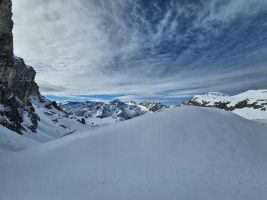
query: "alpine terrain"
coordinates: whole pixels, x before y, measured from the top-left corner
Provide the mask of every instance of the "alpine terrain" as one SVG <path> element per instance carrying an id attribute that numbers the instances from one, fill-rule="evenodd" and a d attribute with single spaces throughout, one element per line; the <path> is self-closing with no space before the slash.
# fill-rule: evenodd
<path id="1" fill-rule="evenodd" d="M 250 90 L 246 92 L 237 95 L 231 96 L 224 94 L 216 92 L 211 92 L 204 95 L 196 95 L 190 100 L 188 104 L 191 105 L 206 107 L 213 107 L 226 110 L 227 111 L 231 111 L 245 118 L 253 120 L 263 121 L 267 122 L 267 89 L 262 89 L 260 90 Z"/>
<path id="2" fill-rule="evenodd" d="M 210 93 L 193 97 L 189 103 L 177 106 L 167 106 L 160 103 L 144 102 L 138 103 L 133 101 L 125 102 L 118 100 L 107 102 L 67 102 L 58 104 L 43 97 L 35 80 L 36 73 L 33 68 L 25 64 L 24 60 L 15 56 L 13 50 L 13 37 L 12 4 L 11 0 L 0 0 L 0 200 L 132 200 L 267 200 L 267 116 L 267 90 L 252 90 L 233 96 L 217 93 Z M 97 11 L 105 17 L 98 26 L 109 24 L 115 22 L 124 27 L 119 21 L 117 14 L 124 16 L 122 12 L 116 13 L 117 9 L 110 5 L 111 1 L 94 1 L 93 6 L 102 7 L 91 15 L 92 19 Z M 61 27 L 64 25 L 56 11 L 56 4 L 63 10 L 75 1 L 49 1 L 34 1 L 32 5 L 43 4 L 45 11 L 50 10 L 49 2 L 54 2 L 53 15 L 44 15 L 51 25 L 52 21 Z M 159 40 L 167 24 L 175 29 L 176 23 L 166 23 L 173 16 L 171 11 L 161 21 L 155 40 Z M 86 1 L 82 6 L 73 7 L 65 13 L 73 23 L 70 12 L 79 8 L 83 13 L 88 11 L 92 2 Z M 160 85 L 171 93 L 170 84 L 156 81 L 156 88 Z M 77 40 L 71 40 L 66 43 L 72 54 L 79 52 L 78 57 L 83 51 L 73 51 L 68 45 Z M 40 10 L 32 6 L 32 12 L 42 17 Z M 102 9 L 106 8 L 113 10 L 109 15 L 104 15 Z M 68 30 L 73 28 L 69 27 L 63 31 L 66 37 L 70 37 Z M 172 60 L 174 56 L 157 49 Z M 140 20 L 135 13 L 131 13 L 137 23 Z M 134 12 L 144 11 L 135 5 Z M 116 34 L 120 33 L 115 26 L 111 28 Z M 213 6 L 218 8 L 222 5 L 216 1 Z M 206 32 L 198 39 L 204 41 Z M 122 46 L 125 39 L 118 37 Z M 83 43 L 91 45 L 84 41 L 86 36 L 82 35 Z M 156 54 L 163 61 L 167 58 Z M 129 8 L 123 4 L 119 4 L 121 8 Z M 164 47 L 170 46 L 172 42 L 167 42 Z M 110 29 L 103 29 L 103 35 Z M 116 53 L 117 63 L 121 62 Z M 188 19 L 196 15 L 186 15 Z M 152 32 L 142 29 L 144 33 Z M 38 40 L 43 43 L 47 45 L 46 41 Z M 121 48 L 125 51 L 132 48 Z M 196 27 L 198 33 L 201 27 Z M 144 55 L 141 50 L 138 55 Z M 236 17 L 230 10 L 231 16 Z M 141 24 L 146 25 L 145 19 Z M 192 31 L 187 37 L 191 38 Z M 182 8 L 180 13 L 186 12 Z M 204 25 L 210 21 L 203 21 Z M 83 34 L 88 32 L 84 28 Z M 121 3 L 129 1 L 116 1 Z M 151 60 L 148 56 L 146 62 Z M 185 23 L 183 29 L 187 29 Z M 56 34 L 62 34 L 59 30 Z M 198 43 L 198 47 L 204 46 Z M 152 51 L 149 55 L 155 55 Z M 178 71 L 173 69 L 171 73 Z M 164 79 L 168 75 L 163 74 Z"/>

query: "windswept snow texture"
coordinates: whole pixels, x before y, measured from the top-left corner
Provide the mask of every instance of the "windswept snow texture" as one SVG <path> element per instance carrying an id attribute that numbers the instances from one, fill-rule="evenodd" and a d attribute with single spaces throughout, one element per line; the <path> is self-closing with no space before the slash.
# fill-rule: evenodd
<path id="1" fill-rule="evenodd" d="M 186 106 L 143 116 L 127 121 L 100 128 L 94 131 L 69 136 L 32 148 L 14 153 L 6 153 L 0 156 L 0 190 L 1 200 L 27 200 L 31 199 L 40 200 L 108 200 L 164 200 L 247 200 L 267 200 L 267 129 L 260 123 L 247 120 L 231 113 L 211 108 L 202 108 Z"/>
<path id="2" fill-rule="evenodd" d="M 2 126 L 0 126 L 0 155 L 1 153 L 1 152 L 10 151 L 16 151 L 34 146 L 39 144 L 40 143 L 30 138 L 22 136 Z M 0 196 L 1 198 L 1 194 Z"/>
<path id="3" fill-rule="evenodd" d="M 216 92 L 211 92 L 204 95 L 197 95 L 192 98 L 190 102 L 191 104 L 200 106 L 221 108 L 223 109 L 232 111 L 237 114 L 243 117 L 251 120 L 255 120 L 267 122 L 267 89 L 262 89 L 260 90 L 250 90 L 246 92 L 233 96 L 228 96 L 228 95 Z"/>

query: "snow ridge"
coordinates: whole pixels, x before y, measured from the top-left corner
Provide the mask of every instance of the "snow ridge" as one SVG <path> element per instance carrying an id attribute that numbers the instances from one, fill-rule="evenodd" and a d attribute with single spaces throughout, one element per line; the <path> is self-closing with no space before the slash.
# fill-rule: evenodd
<path id="1" fill-rule="evenodd" d="M 29 149 L 11 154 L 4 154 L 0 156 L 0 192 L 2 199 L 14 199 L 26 200 L 30 199 L 47 200 L 71 200 L 75 199 L 82 200 L 92 199 L 97 200 L 109 199 L 114 200 L 120 199 L 129 200 L 160 200 L 164 199 L 173 200 L 181 199 L 196 200 L 220 200 L 231 199 L 236 200 L 267 199 L 267 161 L 266 157 L 267 151 L 267 139 L 266 128 L 259 123 L 247 120 L 231 113 L 216 109 L 185 106 L 146 115 L 92 131 L 72 135 Z"/>

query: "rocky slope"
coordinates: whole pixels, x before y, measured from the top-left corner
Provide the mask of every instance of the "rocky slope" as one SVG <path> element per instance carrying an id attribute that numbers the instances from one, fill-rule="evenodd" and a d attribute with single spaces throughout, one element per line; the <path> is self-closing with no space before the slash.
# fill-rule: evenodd
<path id="1" fill-rule="evenodd" d="M 13 37 L 12 33 L 13 23 L 11 19 L 12 15 L 12 5 L 11 0 L 0 0 L 0 47 L 1 45 L 0 52 L 0 66 L 13 66 Z"/>
<path id="2" fill-rule="evenodd" d="M 250 90 L 246 92 L 233 96 L 229 96 L 225 94 L 215 92 L 211 92 L 203 95 L 197 95 L 192 98 L 189 102 L 190 105 L 206 107 L 215 107 L 221 109 L 228 110 L 226 111 L 231 111 L 243 117 L 254 120 L 267 120 L 267 89 L 263 89 L 261 90 Z"/>

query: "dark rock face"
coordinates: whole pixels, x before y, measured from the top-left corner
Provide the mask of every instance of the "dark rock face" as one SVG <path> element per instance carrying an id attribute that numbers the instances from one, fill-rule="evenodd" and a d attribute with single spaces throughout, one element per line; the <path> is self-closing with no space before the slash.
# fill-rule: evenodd
<path id="1" fill-rule="evenodd" d="M 36 73 L 32 67 L 26 66 L 23 60 L 23 59 L 14 57 L 13 60 L 14 63 L 13 66 L 0 66 L 0 99 L 4 99 L 8 98 L 12 95 L 13 95 L 19 98 L 23 103 L 27 103 L 27 100 L 28 102 L 30 94 L 34 96 L 39 95 L 39 89 L 37 85 L 34 81 Z"/>
<path id="2" fill-rule="evenodd" d="M 23 59 L 15 57 L 13 53 L 13 38 L 12 31 L 13 27 L 12 14 L 12 4 L 11 0 L 0 0 L 0 102 L 6 109 L 0 112 L 0 123 L 10 129 L 19 133 L 25 128 L 22 126 L 23 120 L 23 115 L 27 114 L 29 118 L 32 122 L 32 126 L 26 127 L 33 131 L 36 131 L 39 117 L 35 114 L 33 107 L 31 105 L 29 97 L 32 96 L 40 96 L 39 89 L 37 85 L 34 81 L 36 73 L 32 67 L 28 66 L 24 63 Z"/>
<path id="3" fill-rule="evenodd" d="M 230 102 L 215 102 L 214 105 L 214 107 L 221 109 L 223 109 L 229 111 L 233 111 L 234 109 L 232 106 L 228 106 L 228 104 L 232 103 Z"/>
<path id="4" fill-rule="evenodd" d="M 243 108 L 248 107 L 248 101 L 246 100 L 245 100 L 238 102 L 235 106 L 235 108 L 239 108 L 239 109 Z"/>
<path id="5" fill-rule="evenodd" d="M 13 95 L 19 98 L 22 102 L 26 103 L 30 95 L 39 95 L 38 87 L 34 80 L 36 73 L 33 68 L 25 65 L 24 61 L 20 58 L 14 57 L 13 52 L 13 38 L 12 31 L 13 27 L 12 14 L 12 4 L 11 0 L 0 0 L 0 61 L 0 99 L 6 99 Z"/>
<path id="6" fill-rule="evenodd" d="M 0 66 L 13 66 L 13 36 L 12 34 L 13 22 L 11 18 L 12 18 L 12 4 L 11 0 L 0 0 L 0 47 Z"/>

